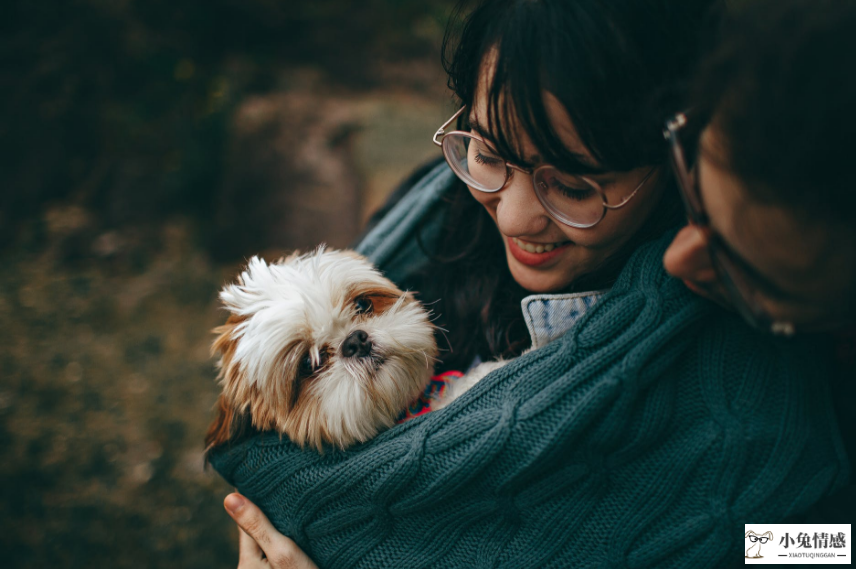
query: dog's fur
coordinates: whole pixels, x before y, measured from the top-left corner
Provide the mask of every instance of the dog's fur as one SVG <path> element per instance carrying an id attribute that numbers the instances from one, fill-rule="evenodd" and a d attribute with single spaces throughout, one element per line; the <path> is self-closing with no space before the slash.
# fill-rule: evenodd
<path id="1" fill-rule="evenodd" d="M 321 249 L 305 255 L 295 254 L 272 265 L 254 256 L 236 283 L 225 286 L 219 296 L 231 314 L 226 323 L 214 330 L 217 335 L 211 353 L 219 356 L 219 380 L 223 388 L 218 405 L 218 416 L 206 434 L 207 451 L 223 444 L 236 441 L 253 430 L 276 430 L 296 443 L 322 450 L 326 444 L 342 448 L 368 440 L 383 429 L 391 427 L 404 408 L 421 394 L 430 378 L 437 353 L 433 327 L 423 306 L 409 292 L 402 292 L 364 258 L 353 252 Z"/>

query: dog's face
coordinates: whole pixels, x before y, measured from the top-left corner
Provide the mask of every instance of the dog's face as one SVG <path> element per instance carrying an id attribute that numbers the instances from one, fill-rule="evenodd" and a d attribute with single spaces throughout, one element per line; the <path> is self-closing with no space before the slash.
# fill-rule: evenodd
<path id="1" fill-rule="evenodd" d="M 314 253 L 290 257 L 270 266 L 254 256 L 236 284 L 226 286 L 219 296 L 231 314 L 226 324 L 218 328 L 212 351 L 220 355 L 220 380 L 223 386 L 219 417 L 212 426 L 206 439 L 209 449 L 235 437 L 237 423 L 249 420 L 257 430 L 278 430 L 300 445 L 308 444 L 321 450 L 325 442 L 342 448 L 370 439 L 383 428 L 391 427 L 404 408 L 422 392 L 430 378 L 437 350 L 427 312 L 411 295 L 396 288 L 365 259 L 354 252 L 318 250 Z"/>

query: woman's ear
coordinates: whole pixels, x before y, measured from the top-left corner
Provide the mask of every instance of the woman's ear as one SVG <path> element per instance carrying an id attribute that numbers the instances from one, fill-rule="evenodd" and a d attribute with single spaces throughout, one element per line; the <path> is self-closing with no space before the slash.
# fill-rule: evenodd
<path id="1" fill-rule="evenodd" d="M 663 260 L 664 266 L 668 273 L 682 280 L 705 284 L 715 281 L 717 277 L 711 261 L 706 238 L 702 230 L 693 225 L 689 225 L 679 230 L 666 252 Z"/>

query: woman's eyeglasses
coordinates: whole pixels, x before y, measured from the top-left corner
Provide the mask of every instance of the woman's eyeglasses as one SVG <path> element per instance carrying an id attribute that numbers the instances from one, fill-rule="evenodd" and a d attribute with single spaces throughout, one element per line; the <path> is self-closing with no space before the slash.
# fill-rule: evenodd
<path id="1" fill-rule="evenodd" d="M 697 156 L 697 136 L 687 136 L 686 131 L 688 120 L 686 113 L 679 113 L 666 122 L 664 135 L 670 146 L 671 163 L 690 222 L 702 231 L 705 237 L 714 269 L 734 308 L 753 326 L 780 335 L 791 335 L 796 331 L 792 322 L 775 319 L 765 310 L 759 300 L 761 295 L 753 284 L 747 270 L 740 268 L 746 263 L 731 250 L 719 234 L 712 229 L 702 201 L 697 178 L 695 165 Z M 687 143 L 682 141 L 682 131 Z"/>
<path id="2" fill-rule="evenodd" d="M 616 210 L 626 205 L 647 182 L 656 169 L 652 168 L 632 191 L 615 204 L 610 204 L 604 191 L 598 183 L 586 177 L 564 173 L 550 165 L 542 165 L 534 169 L 527 169 L 512 164 L 501 158 L 482 137 L 468 132 L 456 131 L 446 133 L 445 129 L 463 113 L 466 107 L 462 107 L 438 129 L 433 138 L 434 144 L 441 147 L 445 158 L 454 173 L 468 186 L 479 191 L 489 193 L 498 192 L 506 186 L 514 170 L 531 176 L 536 196 L 550 215 L 562 224 L 577 228 L 590 228 L 599 223 L 609 210 Z"/>

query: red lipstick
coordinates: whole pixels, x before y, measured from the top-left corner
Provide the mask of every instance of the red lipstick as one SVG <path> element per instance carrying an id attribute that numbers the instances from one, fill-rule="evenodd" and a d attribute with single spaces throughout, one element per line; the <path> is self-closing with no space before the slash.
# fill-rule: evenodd
<path id="1" fill-rule="evenodd" d="M 556 247 L 552 251 L 540 253 L 531 253 L 519 247 L 511 237 L 506 237 L 509 249 L 513 257 L 522 264 L 529 266 L 538 266 L 546 263 L 560 254 L 566 248 L 572 244 L 568 242 Z"/>

